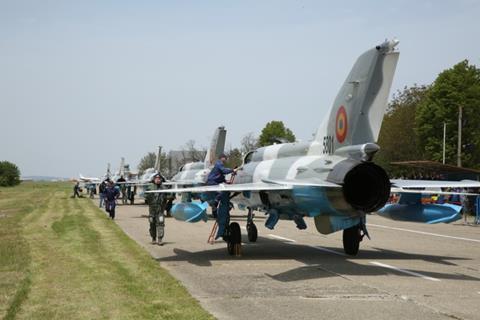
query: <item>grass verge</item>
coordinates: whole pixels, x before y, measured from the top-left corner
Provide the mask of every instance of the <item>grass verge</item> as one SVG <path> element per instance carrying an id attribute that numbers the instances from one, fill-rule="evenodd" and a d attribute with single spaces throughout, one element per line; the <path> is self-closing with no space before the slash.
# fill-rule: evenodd
<path id="1" fill-rule="evenodd" d="M 0 317 L 7 319 L 23 318 L 56 319 L 109 319 L 209 319 L 213 318 L 188 293 L 183 286 L 166 271 L 140 247 L 123 233 L 117 225 L 113 223 L 88 199 L 70 199 L 71 185 L 64 183 L 26 183 L 14 188 L 0 188 Z"/>

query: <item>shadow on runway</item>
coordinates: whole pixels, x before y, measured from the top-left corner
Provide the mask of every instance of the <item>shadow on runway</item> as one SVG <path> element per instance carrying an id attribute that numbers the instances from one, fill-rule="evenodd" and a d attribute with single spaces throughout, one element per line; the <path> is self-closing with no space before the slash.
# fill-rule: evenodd
<path id="1" fill-rule="evenodd" d="M 163 262 L 183 261 L 201 267 L 211 267 L 213 261 L 264 261 L 295 260 L 307 265 L 274 275 L 265 274 L 274 280 L 287 282 L 341 276 L 374 276 L 392 274 L 400 275 L 406 277 L 416 277 L 404 273 L 365 263 L 359 263 L 355 261 L 374 260 L 397 260 L 401 261 L 418 260 L 449 266 L 456 266 L 450 260 L 472 260 L 464 257 L 439 256 L 424 254 L 405 253 L 392 250 L 377 248 L 369 248 L 361 249 L 357 257 L 343 256 L 343 250 L 336 247 L 323 246 L 318 249 L 311 246 L 262 237 L 258 237 L 258 243 L 249 244 L 245 234 L 242 241 L 247 244 L 242 247 L 243 255 L 238 257 L 228 255 L 226 247 L 194 252 L 177 248 L 173 249 L 174 255 L 155 260 Z M 406 270 L 439 279 L 459 280 L 480 281 L 480 278 L 459 274 L 444 273 L 404 268 Z M 324 250 L 333 251 L 339 254 L 333 254 Z"/>

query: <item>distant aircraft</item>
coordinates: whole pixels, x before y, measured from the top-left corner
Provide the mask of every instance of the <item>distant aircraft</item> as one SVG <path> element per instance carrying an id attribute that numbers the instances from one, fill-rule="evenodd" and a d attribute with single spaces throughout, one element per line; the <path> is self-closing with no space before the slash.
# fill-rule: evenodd
<path id="1" fill-rule="evenodd" d="M 210 147 L 208 150 L 204 161 L 194 162 L 187 163 L 181 167 L 178 173 L 170 180 L 164 182 L 165 185 L 174 187 L 199 185 L 204 184 L 209 173 L 215 161 L 224 151 L 226 136 L 226 131 L 224 127 L 220 126 L 215 131 L 211 141 Z M 159 145 L 155 166 L 151 168 L 146 169 L 144 173 L 139 179 L 127 181 L 123 183 L 127 186 L 133 186 L 137 187 L 136 195 L 144 198 L 145 186 L 151 183 L 153 176 L 161 171 L 161 153 L 162 147 Z"/>
<path id="2" fill-rule="evenodd" d="M 377 141 L 399 55 L 395 48 L 399 41 L 393 40 L 383 43 L 363 53 L 354 65 L 312 142 L 278 144 L 261 148 L 246 154 L 243 165 L 232 184 L 178 188 L 167 191 L 181 193 L 198 193 L 207 199 L 215 192 L 229 192 L 232 202 L 248 209 L 247 230 L 250 241 L 256 241 L 257 229 L 253 221 L 253 210 L 265 211 L 268 216 L 266 227 L 273 228 L 279 219 L 292 220 L 300 230 L 307 227 L 304 218 L 313 217 L 317 230 L 324 235 L 343 230 L 343 250 L 350 255 L 357 255 L 362 238 L 368 234 L 366 226 L 366 214 L 380 210 L 385 206 L 390 196 L 392 186 L 401 190 L 409 188 L 454 187 L 466 188 L 480 187 L 480 183 L 476 181 L 463 181 L 459 182 L 439 181 L 390 180 L 386 172 L 372 161 L 379 148 Z M 194 222 L 204 219 L 207 213 L 198 206 L 182 203 L 183 212 L 174 217 L 182 220 Z M 237 222 L 231 222 L 225 237 L 229 254 L 234 254 L 233 248 L 241 242 L 240 228 Z M 430 222 L 427 215 L 423 220 L 413 216 L 408 220 Z M 422 211 L 417 211 L 417 215 L 423 215 Z"/>
<path id="3" fill-rule="evenodd" d="M 87 177 L 83 176 L 80 172 L 79 177 L 79 178 L 81 182 L 90 183 L 97 183 L 101 182 L 101 179 L 96 177 Z"/>
<path id="4" fill-rule="evenodd" d="M 119 170 L 110 178 L 115 182 L 123 176 L 127 181 L 135 181 L 137 178 L 138 173 L 130 171 L 130 166 L 127 164 L 125 164 L 125 159 L 123 156 L 121 159 Z"/>
<path id="5" fill-rule="evenodd" d="M 154 175 L 155 175 L 160 172 L 161 168 L 161 155 L 162 147 L 160 146 L 159 145 L 156 160 L 154 167 L 146 169 L 144 173 L 142 175 L 138 180 L 139 183 L 148 183 L 152 181 Z"/>

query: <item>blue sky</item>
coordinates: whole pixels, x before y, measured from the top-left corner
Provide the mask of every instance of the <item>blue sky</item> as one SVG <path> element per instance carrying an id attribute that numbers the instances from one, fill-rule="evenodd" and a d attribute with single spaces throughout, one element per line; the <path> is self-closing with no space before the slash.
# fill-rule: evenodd
<path id="1" fill-rule="evenodd" d="M 115 169 L 123 155 L 134 168 L 145 153 L 161 145 L 167 150 L 177 149 L 193 138 L 199 146 L 206 146 L 216 126 L 225 125 L 228 131 L 227 146 L 236 147 L 247 132 L 258 132 L 269 120 L 283 120 L 301 140 L 309 140 L 319 124 L 358 55 L 387 38 L 398 37 L 401 55 L 391 93 L 407 85 L 431 83 L 442 70 L 464 59 L 480 65 L 479 23 L 480 1 L 251 1 L 0 1 L 0 159 L 17 163 L 24 175 L 49 175 L 72 177 L 81 172 L 86 175 L 101 175 L 109 161 Z"/>

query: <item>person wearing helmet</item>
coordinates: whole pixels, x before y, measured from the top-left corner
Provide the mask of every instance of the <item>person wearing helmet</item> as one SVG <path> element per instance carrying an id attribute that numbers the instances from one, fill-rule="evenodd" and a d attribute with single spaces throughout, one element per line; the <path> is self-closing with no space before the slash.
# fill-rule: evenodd
<path id="1" fill-rule="evenodd" d="M 165 193 L 146 193 L 145 200 L 149 207 L 149 231 L 152 239 L 152 243 L 156 243 L 162 246 L 162 240 L 164 236 L 165 220 L 164 212 L 165 206 Z M 158 173 L 153 176 L 152 180 L 152 184 L 147 187 L 147 191 L 159 190 L 164 189 L 163 183 L 165 179 Z"/>
<path id="2" fill-rule="evenodd" d="M 230 203 L 230 197 L 228 192 L 218 192 L 213 201 L 209 202 L 212 208 L 212 215 L 216 218 L 218 225 L 218 229 L 216 239 L 220 238 L 224 235 L 229 219 L 229 213 L 231 208 Z M 224 167 L 227 160 L 227 156 L 225 154 L 221 154 L 208 176 L 207 181 L 207 185 L 217 185 L 226 182 L 225 176 L 229 174 L 235 174 L 237 170 Z"/>

